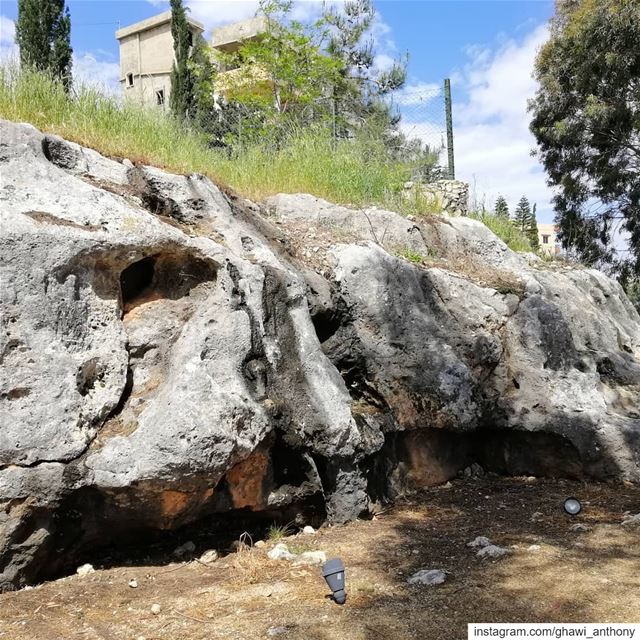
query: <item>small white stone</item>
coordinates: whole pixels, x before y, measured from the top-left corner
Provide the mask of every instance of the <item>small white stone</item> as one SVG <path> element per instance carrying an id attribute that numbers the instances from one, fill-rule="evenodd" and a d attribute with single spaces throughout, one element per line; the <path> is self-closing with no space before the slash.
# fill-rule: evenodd
<path id="1" fill-rule="evenodd" d="M 306 535 L 312 535 L 316 533 L 315 529 L 311 526 L 307 525 L 302 529 L 302 533 Z"/>
<path id="2" fill-rule="evenodd" d="M 157 603 L 153 603 L 151 607 L 151 613 L 154 615 L 158 615 L 161 611 L 161 605 Z"/>
<path id="3" fill-rule="evenodd" d="M 540 521 L 543 517 L 543 513 L 539 512 L 534 512 L 531 516 L 530 521 L 535 522 Z"/>
<path id="4" fill-rule="evenodd" d="M 473 541 L 469 542 L 466 546 L 472 548 L 482 548 L 490 546 L 491 544 L 490 540 L 484 536 L 477 536 Z"/>
<path id="5" fill-rule="evenodd" d="M 91 573 L 94 573 L 95 571 L 94 567 L 91 564 L 87 563 L 77 568 L 76 572 L 78 576 L 83 577 Z"/>
<path id="6" fill-rule="evenodd" d="M 638 514 L 626 516 L 622 522 L 622 526 L 640 526 L 640 513 L 638 513 Z"/>
<path id="7" fill-rule="evenodd" d="M 443 570 L 435 569 L 428 570 L 424 569 L 418 571 L 407 579 L 407 584 L 414 584 L 430 586 L 437 585 L 444 583 L 446 579 L 446 574 Z"/>
<path id="8" fill-rule="evenodd" d="M 530 551 L 537 551 L 541 549 L 541 546 L 536 544 L 533 544 L 528 547 L 529 552 Z"/>
<path id="9" fill-rule="evenodd" d="M 268 629 L 267 634 L 270 636 L 275 636 L 284 634 L 288 631 L 286 627 L 280 626 L 278 627 L 272 627 Z"/>
<path id="10" fill-rule="evenodd" d="M 133 579 L 131 579 L 128 584 L 129 587 L 133 588 L 137 588 L 138 586 L 137 580 Z"/>
<path id="11" fill-rule="evenodd" d="M 501 558 L 509 553 L 509 550 L 500 546 L 492 544 L 484 547 L 478 551 L 476 555 L 482 559 L 490 558 L 495 559 Z"/>
<path id="12" fill-rule="evenodd" d="M 266 544 L 264 540 L 259 540 L 254 543 L 254 547 L 259 548 L 266 546 Z"/>
<path id="13" fill-rule="evenodd" d="M 575 532 L 586 532 L 590 531 L 590 527 L 589 526 L 582 523 L 577 523 L 570 526 L 568 530 Z"/>
<path id="14" fill-rule="evenodd" d="M 272 549 L 267 554 L 270 559 L 277 560 L 293 560 L 296 558 L 295 554 L 291 553 L 285 543 L 279 543 Z"/>
<path id="15" fill-rule="evenodd" d="M 204 552 L 199 558 L 200 562 L 207 564 L 215 562 L 218 558 L 218 554 L 216 550 L 211 549 Z"/>

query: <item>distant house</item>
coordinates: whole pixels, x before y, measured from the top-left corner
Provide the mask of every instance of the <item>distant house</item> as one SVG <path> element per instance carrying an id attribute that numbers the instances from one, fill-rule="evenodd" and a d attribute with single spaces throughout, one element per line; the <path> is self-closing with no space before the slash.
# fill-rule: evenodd
<path id="1" fill-rule="evenodd" d="M 537 226 L 540 250 L 550 255 L 558 255 L 561 251 L 557 236 L 557 226 L 554 224 L 538 224 Z"/>
<path id="2" fill-rule="evenodd" d="M 119 42 L 120 56 L 120 81 L 124 98 L 135 100 L 145 105 L 165 108 L 168 104 L 171 90 L 170 83 L 170 76 L 174 60 L 173 38 L 171 32 L 171 10 L 118 30 L 115 35 Z M 258 37 L 266 31 L 266 21 L 262 16 L 223 26 L 212 31 L 212 48 L 230 53 L 237 50 L 241 43 Z M 204 25 L 188 17 L 192 39 L 204 32 Z"/>

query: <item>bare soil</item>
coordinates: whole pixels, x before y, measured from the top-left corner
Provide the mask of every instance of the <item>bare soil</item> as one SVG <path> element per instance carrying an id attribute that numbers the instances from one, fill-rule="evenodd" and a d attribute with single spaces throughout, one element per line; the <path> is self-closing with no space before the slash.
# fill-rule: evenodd
<path id="1" fill-rule="evenodd" d="M 272 545 L 229 552 L 210 566 L 194 561 L 178 563 L 171 557 L 132 560 L 132 566 L 110 566 L 83 577 L 75 575 L 0 596 L 0 639 L 5 640 L 66 640 L 73 639 L 189 640 L 281 638 L 288 640 L 360 640 L 465 639 L 468 622 L 640 622 L 640 528 L 621 525 L 625 512 L 640 512 L 640 489 L 634 486 L 487 477 L 479 480 L 455 480 L 450 487 L 435 487 L 403 499 L 371 520 L 320 529 L 315 535 L 294 535 L 284 540 L 294 552 L 321 549 L 344 560 L 347 568 L 348 601 L 343 607 L 332 603 L 318 567 L 293 567 L 289 561 L 270 561 L 265 554 Z M 480 534 L 511 550 L 508 556 L 496 561 L 478 559 L 466 544 Z M 450 574 L 443 586 L 408 586 L 406 578 L 419 569 L 444 569 Z M 574 518 L 563 513 L 561 502 L 570 495 L 583 501 L 584 511 Z M 588 531 L 573 531 L 571 525 L 586 524 Z M 155 602 L 162 608 L 156 616 L 150 610 Z M 135 578 L 137 589 L 127 585 Z"/>

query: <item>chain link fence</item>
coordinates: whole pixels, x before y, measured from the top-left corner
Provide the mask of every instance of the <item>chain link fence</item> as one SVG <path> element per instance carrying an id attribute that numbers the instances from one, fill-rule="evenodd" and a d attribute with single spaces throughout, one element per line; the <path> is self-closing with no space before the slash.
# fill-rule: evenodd
<path id="1" fill-rule="evenodd" d="M 219 95 L 214 108 L 192 118 L 192 126 L 207 136 L 210 146 L 221 148 L 230 158 L 237 157 L 257 146 L 276 152 L 282 150 L 297 137 L 312 134 L 323 136 L 333 144 L 367 136 L 382 143 L 392 157 L 408 164 L 412 169 L 411 179 L 426 183 L 454 177 L 450 92 L 446 80 L 443 85 L 427 84 L 405 88 L 384 100 L 382 113 L 370 112 L 360 115 L 331 97 L 317 99 L 312 102 L 289 105 L 283 111 L 276 108 L 230 101 Z"/>

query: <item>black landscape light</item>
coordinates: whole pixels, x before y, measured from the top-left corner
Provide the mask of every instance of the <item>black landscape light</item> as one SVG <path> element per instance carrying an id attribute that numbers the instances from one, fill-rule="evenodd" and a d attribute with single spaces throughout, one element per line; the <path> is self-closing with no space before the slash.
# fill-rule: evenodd
<path id="1" fill-rule="evenodd" d="M 333 598 L 336 603 L 341 605 L 345 603 L 346 599 L 345 582 L 345 570 L 343 562 L 338 558 L 337 558 L 326 561 L 322 568 L 323 576 L 327 583 L 333 594 Z"/>
<path id="2" fill-rule="evenodd" d="M 582 506 L 579 500 L 571 497 L 566 499 L 563 506 L 566 513 L 570 515 L 574 516 L 580 513 L 582 509 Z"/>

